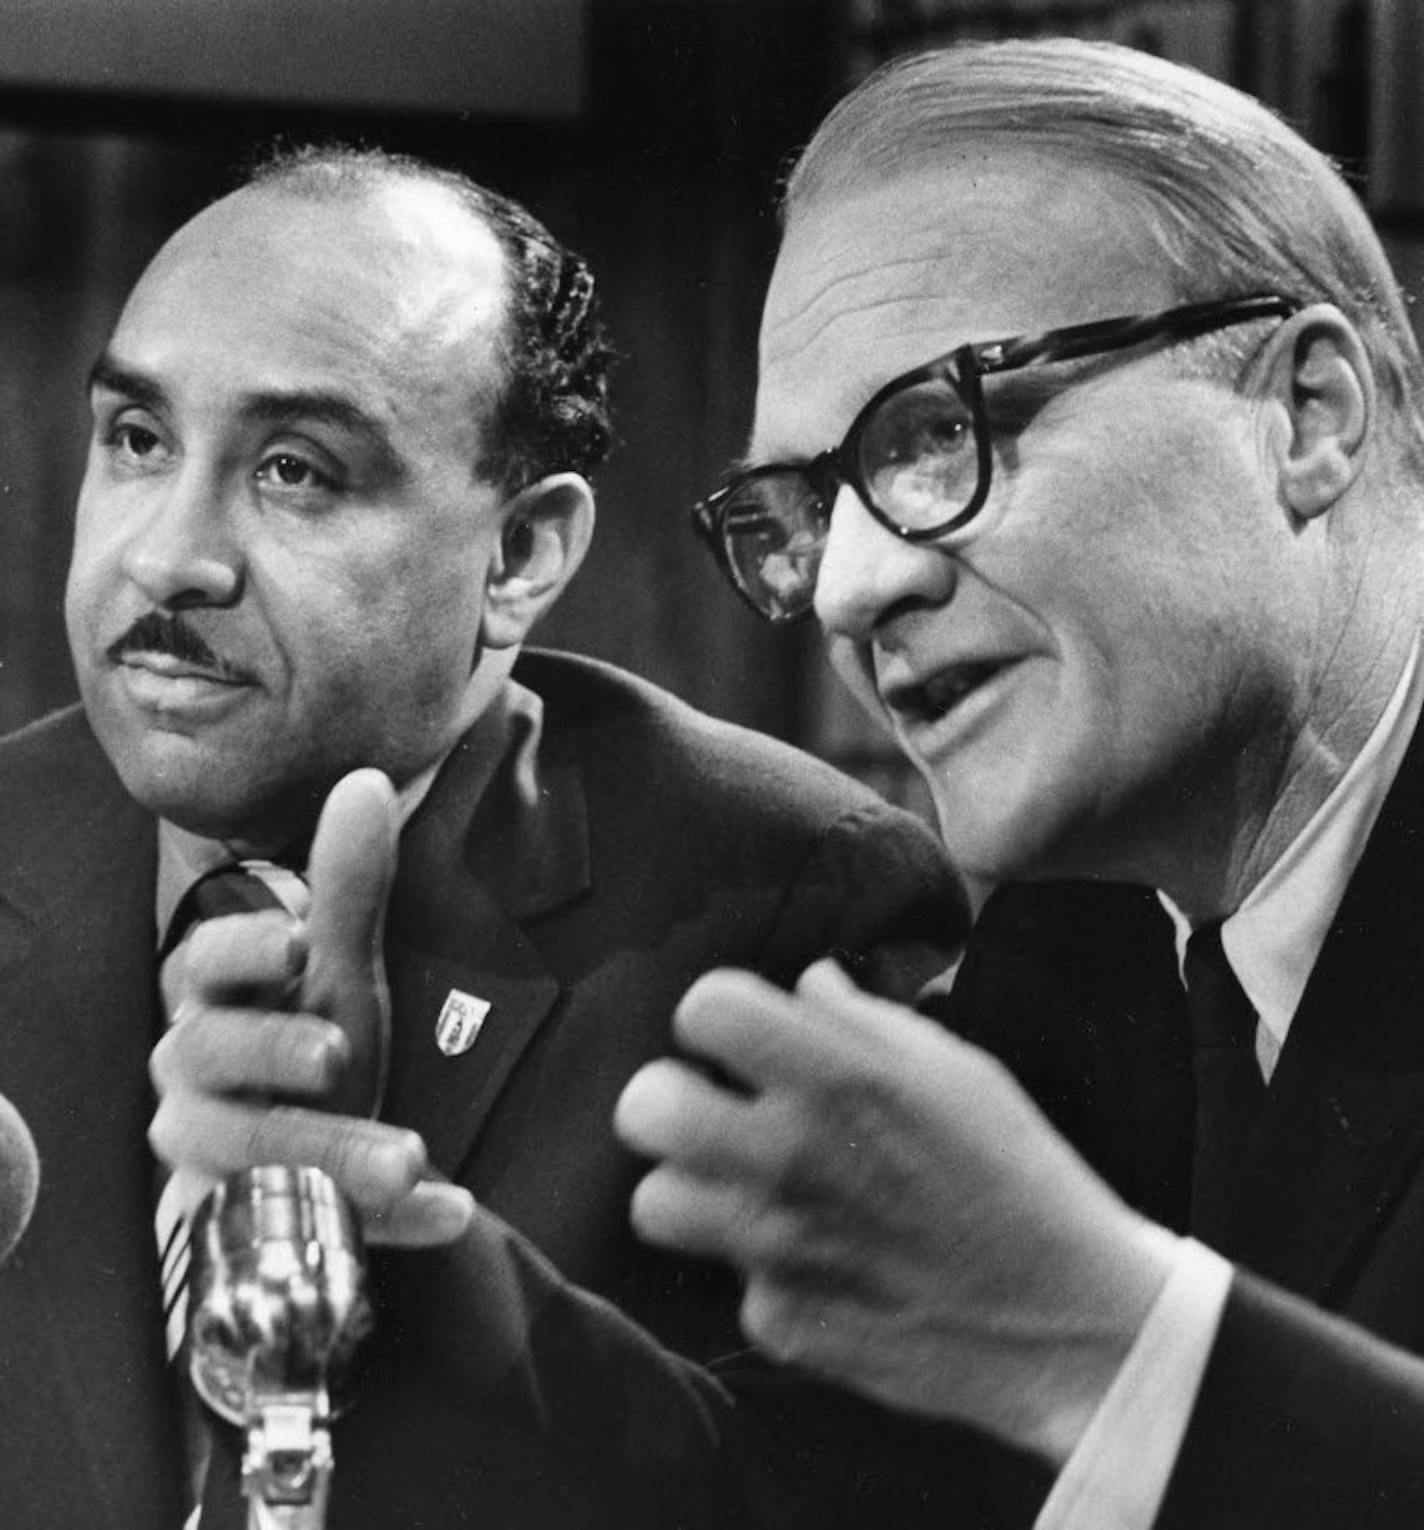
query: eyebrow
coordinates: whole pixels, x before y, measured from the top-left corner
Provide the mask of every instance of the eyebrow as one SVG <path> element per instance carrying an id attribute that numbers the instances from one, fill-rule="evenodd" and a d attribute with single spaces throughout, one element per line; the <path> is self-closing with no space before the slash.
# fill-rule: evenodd
<path id="1" fill-rule="evenodd" d="M 98 389 L 125 395 L 149 408 L 157 408 L 166 403 L 166 393 L 156 381 L 120 364 L 109 352 L 102 352 L 90 368 L 87 387 L 90 393 Z"/>
<path id="2" fill-rule="evenodd" d="M 293 424 L 300 420 L 325 424 L 357 437 L 374 457 L 378 473 L 392 481 L 406 477 L 406 466 L 384 424 L 343 394 L 326 390 L 291 389 L 254 392 L 242 397 L 239 412 L 252 421 L 273 425 Z M 106 349 L 96 360 L 89 372 L 89 390 L 101 389 L 130 398 L 143 407 L 159 411 L 167 405 L 170 397 L 158 380 L 121 362 Z"/>

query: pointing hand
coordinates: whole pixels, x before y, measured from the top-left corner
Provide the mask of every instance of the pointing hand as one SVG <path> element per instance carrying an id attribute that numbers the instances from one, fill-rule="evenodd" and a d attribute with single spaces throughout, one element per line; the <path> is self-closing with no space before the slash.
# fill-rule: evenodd
<path id="1" fill-rule="evenodd" d="M 473 1200 L 463 1188 L 428 1178 L 424 1143 L 416 1133 L 371 1119 L 379 1108 L 389 1053 L 390 1007 L 382 957 L 383 922 L 396 867 L 398 826 L 393 788 L 378 770 L 357 770 L 334 786 L 320 818 L 309 861 L 312 905 L 304 925 L 275 910 L 217 918 L 198 926 L 164 973 L 164 994 L 174 1021 L 152 1055 L 151 1074 L 161 1099 L 149 1135 L 155 1153 L 200 1187 L 219 1176 L 265 1163 L 305 1164 L 324 1169 L 356 1205 L 370 1240 L 416 1246 L 445 1243 L 461 1235 L 473 1214 Z"/>

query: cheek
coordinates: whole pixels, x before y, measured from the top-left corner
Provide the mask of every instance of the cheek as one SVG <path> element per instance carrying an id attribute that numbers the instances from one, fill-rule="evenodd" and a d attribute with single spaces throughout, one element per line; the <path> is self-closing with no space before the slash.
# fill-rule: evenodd
<path id="1" fill-rule="evenodd" d="M 480 611 L 479 580 L 455 551 L 445 558 L 405 555 L 397 548 L 353 566 L 349 559 L 330 569 L 319 585 L 307 578 L 308 599 L 272 613 L 297 686 L 323 711 L 389 718 L 394 726 L 448 706 L 463 690 L 476 654 Z"/>
<path id="2" fill-rule="evenodd" d="M 841 635 L 825 635 L 825 644 L 828 661 L 836 676 L 863 709 L 876 721 L 885 726 L 889 726 L 877 692 L 872 661 L 867 650 Z"/>
<path id="3" fill-rule="evenodd" d="M 100 512 L 87 476 L 78 496 L 74 517 L 71 554 L 66 587 L 66 600 L 72 604 L 101 582 L 105 570 L 117 564 L 117 550 L 101 535 L 105 520 Z"/>
<path id="4" fill-rule="evenodd" d="M 466 670 L 474 655 L 483 607 L 484 560 L 468 544 L 452 542 L 444 547 L 419 548 L 405 560 L 396 560 L 381 570 L 381 593 L 388 603 L 383 624 L 405 646 L 412 664 L 424 657 L 437 669 L 449 661 L 441 656 L 454 652 L 462 655 Z"/>

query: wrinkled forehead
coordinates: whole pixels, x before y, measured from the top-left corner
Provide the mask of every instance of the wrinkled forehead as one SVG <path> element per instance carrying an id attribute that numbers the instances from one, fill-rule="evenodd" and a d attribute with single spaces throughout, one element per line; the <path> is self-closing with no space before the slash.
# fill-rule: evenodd
<path id="1" fill-rule="evenodd" d="M 803 450 L 808 432 L 824 447 L 826 430 L 847 425 L 860 405 L 884 382 L 966 341 L 995 339 L 1170 305 L 1173 290 L 1143 197 L 1115 175 L 1063 164 L 1033 150 L 969 150 L 947 165 L 865 189 L 839 192 L 794 209 L 768 290 L 761 333 L 755 452 L 771 454 Z"/>

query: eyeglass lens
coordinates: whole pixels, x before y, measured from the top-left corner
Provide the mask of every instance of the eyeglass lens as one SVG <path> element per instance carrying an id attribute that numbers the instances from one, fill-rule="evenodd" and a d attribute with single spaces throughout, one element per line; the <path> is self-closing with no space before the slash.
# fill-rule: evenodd
<path id="1" fill-rule="evenodd" d="M 859 424 L 853 445 L 857 487 L 880 516 L 906 530 L 917 531 L 944 524 L 971 503 L 978 489 L 978 458 L 971 410 L 947 379 L 927 379 L 885 396 Z M 758 609 L 775 621 L 791 620 L 809 610 L 829 525 L 830 504 L 806 474 L 789 468 L 744 480 L 725 507 L 721 522 L 722 541 L 736 582 Z"/>
<path id="2" fill-rule="evenodd" d="M 723 542 L 735 581 L 754 605 L 773 621 L 791 620 L 810 609 L 827 529 L 827 510 L 821 496 L 799 472 L 783 471 L 744 483 L 726 509 L 722 524 Z"/>
<path id="3" fill-rule="evenodd" d="M 944 524 L 971 503 L 978 487 L 978 462 L 971 411 L 949 381 L 932 378 L 886 396 L 863 424 L 857 445 L 857 464 L 866 492 L 875 509 L 903 529 L 917 531 Z"/>

